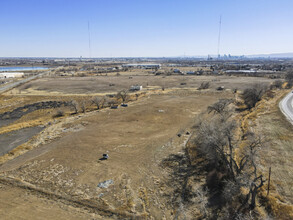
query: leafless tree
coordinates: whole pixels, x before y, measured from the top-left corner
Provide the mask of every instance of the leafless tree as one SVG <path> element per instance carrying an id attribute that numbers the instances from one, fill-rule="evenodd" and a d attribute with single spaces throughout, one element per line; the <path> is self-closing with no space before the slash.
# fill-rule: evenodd
<path id="1" fill-rule="evenodd" d="M 78 106 L 79 108 L 77 101 L 73 100 L 71 102 L 70 100 L 69 106 L 74 110 L 74 114 L 77 114 L 78 112 Z"/>
<path id="2" fill-rule="evenodd" d="M 293 84 L 293 70 L 289 70 L 291 71 L 288 71 L 285 77 L 287 82 L 287 88 L 291 88 Z"/>
<path id="3" fill-rule="evenodd" d="M 86 100 L 82 100 L 80 104 L 80 106 L 82 113 L 85 113 L 86 111 Z"/>
<path id="4" fill-rule="evenodd" d="M 105 103 L 106 103 L 106 99 L 103 97 L 96 97 L 98 96 L 94 97 L 92 100 L 92 103 L 96 105 L 97 109 L 98 110 L 104 107 Z"/>
<path id="5" fill-rule="evenodd" d="M 204 187 L 200 187 L 196 190 L 195 194 L 196 196 L 197 205 L 200 211 L 203 215 L 203 217 L 208 217 L 209 213 L 207 209 L 208 205 L 208 191 L 203 188 Z"/>
<path id="6" fill-rule="evenodd" d="M 280 89 L 282 88 L 283 82 L 282 80 L 277 80 L 273 82 L 270 88 L 273 89 L 275 88 Z"/>
<path id="7" fill-rule="evenodd" d="M 257 150 L 261 147 L 263 142 L 262 139 L 257 137 L 251 132 L 246 135 L 246 140 L 242 143 L 238 140 L 236 140 L 235 133 L 237 126 L 237 124 L 231 116 L 233 114 L 227 114 L 228 116 L 224 121 L 220 113 L 227 111 L 227 105 L 221 106 L 218 101 L 214 106 L 211 111 L 219 113 L 208 119 L 201 120 L 196 127 L 197 131 L 197 135 L 194 140 L 195 145 L 200 153 L 206 156 L 210 164 L 210 167 L 214 167 L 215 170 L 220 170 L 225 173 L 226 179 L 225 187 L 222 191 L 223 196 L 226 198 L 226 201 L 231 201 L 240 194 L 240 188 L 245 186 L 250 190 L 246 197 L 244 204 L 249 204 L 250 209 L 255 209 L 255 199 L 258 191 L 263 185 L 264 181 L 263 176 L 257 173 L 256 156 Z M 235 156 L 235 150 L 239 147 L 240 143 L 247 145 L 243 148 L 248 150 L 238 154 L 237 160 Z M 215 108 L 216 106 L 220 108 Z"/>
<path id="8" fill-rule="evenodd" d="M 242 97 L 248 109 L 255 107 L 256 103 L 262 99 L 262 97 L 266 91 L 267 89 L 267 87 L 265 85 L 261 84 L 256 84 L 251 87 L 246 89 L 245 89 L 242 95 Z"/>
<path id="9" fill-rule="evenodd" d="M 128 91 L 127 90 L 123 90 L 119 92 L 118 92 L 116 96 L 118 100 L 121 99 L 122 101 L 122 103 L 126 102 L 128 98 Z"/>
<path id="10" fill-rule="evenodd" d="M 234 137 L 234 131 L 236 127 L 236 124 L 234 120 L 230 120 L 224 121 L 218 117 L 214 116 L 211 120 L 202 122 L 200 126 L 197 131 L 197 135 L 195 139 L 195 144 L 200 152 L 204 153 L 212 164 L 216 167 L 220 166 L 220 164 L 225 164 L 225 168 L 229 176 L 233 179 L 235 179 L 236 174 L 241 172 L 243 170 L 239 167 L 235 168 L 236 163 L 234 158 L 234 154 L 235 146 L 233 141 Z"/>
<path id="11" fill-rule="evenodd" d="M 259 148 L 259 147 L 263 145 L 263 139 L 259 137 L 254 137 L 256 136 L 252 133 L 250 136 L 250 142 L 248 148 L 248 163 L 250 169 L 247 173 L 248 179 L 247 177 L 247 181 L 249 188 L 249 193 L 247 194 L 245 203 L 249 202 L 250 199 L 250 201 L 249 205 L 250 209 L 254 209 L 256 204 L 256 197 L 259 190 L 264 184 L 265 180 L 264 181 L 263 175 L 259 174 L 257 170 L 256 155 Z"/>
<path id="12" fill-rule="evenodd" d="M 219 99 L 219 101 L 213 104 L 208 107 L 208 111 L 209 113 L 214 112 L 214 114 L 220 114 L 220 115 L 225 113 L 229 111 L 228 109 L 228 105 L 229 105 L 234 101 L 231 99 Z"/>
<path id="13" fill-rule="evenodd" d="M 198 89 L 200 90 L 204 89 L 208 89 L 210 87 L 210 83 L 208 82 L 202 82 L 199 88 Z"/>
<path id="14" fill-rule="evenodd" d="M 118 101 L 117 103 L 117 100 L 111 99 L 108 101 L 109 106 L 111 107 L 117 105 Z"/>

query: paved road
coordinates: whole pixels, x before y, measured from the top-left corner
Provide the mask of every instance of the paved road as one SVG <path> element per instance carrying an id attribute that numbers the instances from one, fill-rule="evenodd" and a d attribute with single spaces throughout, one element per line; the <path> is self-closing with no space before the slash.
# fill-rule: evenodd
<path id="1" fill-rule="evenodd" d="M 291 123 L 292 125 L 293 123 L 293 91 L 292 91 L 284 97 L 279 104 L 279 106 L 282 112 Z"/>
<path id="2" fill-rule="evenodd" d="M 42 72 L 37 75 L 32 76 L 17 82 L 11 83 L 7 85 L 5 85 L 1 87 L 0 88 L 0 93 L 5 92 L 8 90 L 18 86 L 22 84 L 32 80 L 36 78 L 44 75 L 50 72 L 50 70 L 48 71 Z"/>

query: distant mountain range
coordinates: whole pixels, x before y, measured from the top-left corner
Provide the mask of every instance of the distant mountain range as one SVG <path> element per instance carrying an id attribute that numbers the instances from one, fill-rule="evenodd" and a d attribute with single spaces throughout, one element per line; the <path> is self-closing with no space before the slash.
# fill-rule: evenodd
<path id="1" fill-rule="evenodd" d="M 293 53 L 274 53 L 270 54 L 262 54 L 252 55 L 248 55 L 245 57 L 252 58 L 262 57 L 266 58 L 270 57 L 271 58 L 293 58 Z"/>

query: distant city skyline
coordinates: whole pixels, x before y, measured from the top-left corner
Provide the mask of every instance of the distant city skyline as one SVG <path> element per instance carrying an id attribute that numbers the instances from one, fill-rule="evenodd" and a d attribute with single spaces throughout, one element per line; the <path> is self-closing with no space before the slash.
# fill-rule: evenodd
<path id="1" fill-rule="evenodd" d="M 155 57 L 198 56 L 216 55 L 218 50 L 219 17 L 222 16 L 220 54 L 245 55 L 283 53 L 293 53 L 293 31 L 292 27 L 293 19 L 293 0 L 248 0 L 244 1 L 226 0 L 197 0 L 150 0 L 146 1 L 138 0 L 43 0 L 3 0 L 1 4 L 0 24 L 2 31 L 0 37 L 0 57 L 112 57 Z M 91 50 L 89 50 L 89 41 L 88 24 L 90 24 L 90 42 Z"/>

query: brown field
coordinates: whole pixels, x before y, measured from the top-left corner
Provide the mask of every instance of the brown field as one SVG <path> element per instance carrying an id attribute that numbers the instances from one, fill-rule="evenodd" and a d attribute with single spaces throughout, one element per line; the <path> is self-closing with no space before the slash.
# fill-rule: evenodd
<path id="1" fill-rule="evenodd" d="M 41 196 L 33 193 L 25 189 L 8 185 L 0 184 L 1 193 L 0 202 L 1 206 L 0 207 L 1 219 L 60 219 L 64 220 L 69 219 L 90 219 L 94 216 L 84 211 L 79 208 L 74 207 L 65 205 L 60 202 L 54 202 L 51 200 Z M 95 219 L 107 219 L 109 218 L 98 216 L 100 215 L 94 214 Z"/>
<path id="2" fill-rule="evenodd" d="M 256 120 L 256 124 L 257 128 L 267 139 L 268 143 L 266 148 L 264 148 L 260 151 L 261 163 L 263 172 L 268 172 L 268 167 L 272 166 L 272 182 L 275 186 L 275 192 L 283 197 L 283 202 L 288 203 L 288 204 L 293 203 L 293 173 L 292 169 L 293 165 L 293 126 L 286 120 L 285 116 L 283 116 L 278 107 L 278 103 L 281 99 L 277 97 L 269 105 L 268 109 L 266 109 L 260 113 Z"/>
<path id="3" fill-rule="evenodd" d="M 26 114 L 12 123 L 0 128 L 0 133 L 6 133 L 25 127 L 44 125 L 44 130 L 29 141 L 15 149 L 11 153 L 0 158 L 0 208 L 0 215 L 6 219 L 29 218 L 35 215 L 48 219 L 55 219 L 58 215 L 65 219 L 115 219 L 140 217 L 145 218 L 165 219 L 176 218 L 178 211 L 174 205 L 173 197 L 178 193 L 169 177 L 171 171 L 162 167 L 162 161 L 172 155 L 182 155 L 182 149 L 191 135 L 185 133 L 190 131 L 198 115 L 220 98 L 233 98 L 235 94 L 231 90 L 236 88 L 242 90 L 248 86 L 258 82 L 269 84 L 274 81 L 266 78 L 215 76 L 155 76 L 151 75 L 113 76 L 108 75 L 91 77 L 51 77 L 34 80 L 10 91 L 0 97 L 0 113 L 11 111 L 17 107 L 43 101 L 69 101 L 73 99 L 80 102 L 86 98 L 90 99 L 94 95 L 112 94 L 136 84 L 142 85 L 144 94 L 140 96 L 138 100 L 132 99 L 127 108 L 94 110 L 94 106 L 88 106 L 86 113 L 72 114 L 72 110 L 65 108 L 65 116 L 58 118 L 54 118 L 56 109 L 39 110 Z M 210 82 L 211 86 L 208 90 L 198 91 L 197 89 L 202 82 Z M 110 179 L 110 185 L 102 189 L 98 184 Z M 104 152 L 110 155 L 108 160 L 99 160 Z M 196 210 L 191 209 L 190 213 L 185 213 L 187 218 L 192 217 Z M 215 91 L 218 86 L 225 86 L 226 91 Z M 290 188 L 286 188 L 284 192 L 290 197 Z M 23 215 L 25 209 L 34 210 Z M 201 184 L 202 178 L 197 176 L 197 181 Z M 11 203 L 6 202 L 12 197 Z M 180 166 L 175 160 L 175 166 Z M 50 212 L 53 208 L 56 212 Z M 278 113 L 275 117 L 280 117 Z"/>
<path id="4" fill-rule="evenodd" d="M 166 201 L 163 196 L 167 179 L 166 172 L 160 168 L 160 162 L 171 153 L 179 153 L 187 137 L 184 134 L 192 124 L 196 116 L 209 105 L 221 97 L 231 96 L 231 93 L 199 94 L 185 94 L 175 93 L 171 95 L 153 95 L 145 97 L 126 108 L 114 110 L 108 109 L 98 112 L 92 112 L 79 119 L 72 120 L 68 126 L 73 128 L 81 124 L 84 125 L 76 130 L 63 136 L 49 144 L 45 144 L 13 160 L 6 162 L 0 169 L 8 176 L 28 182 L 41 188 L 80 199 L 97 199 L 99 206 L 105 203 L 115 211 L 126 211 L 135 213 L 136 215 L 149 214 L 156 217 L 171 216 L 170 210 Z M 97 183 L 112 179 L 115 183 L 107 189 L 101 189 L 97 187 Z M 111 156 L 108 161 L 98 161 L 104 152 Z M 142 198 L 142 193 L 147 194 L 147 199 Z M 180 138 L 175 135 L 179 133 L 184 135 Z"/>
<path id="5" fill-rule="evenodd" d="M 260 195 L 262 203 L 276 219 L 292 219 L 293 213 L 293 196 L 292 192 L 293 182 L 292 164 L 293 158 L 293 148 L 292 150 L 293 142 L 293 126 L 286 119 L 279 109 L 278 105 L 283 96 L 291 91 L 287 90 L 284 91 L 280 90 L 276 90 L 273 97 L 261 101 L 254 111 L 248 114 L 244 124 L 244 130 L 248 129 L 257 132 L 263 140 L 263 145 L 258 151 L 256 159 L 259 171 L 266 179 L 265 184 L 261 191 Z M 267 195 L 269 172 L 271 166 L 271 170 L 270 193 Z"/>
<path id="6" fill-rule="evenodd" d="M 187 88 L 198 88 L 202 82 L 210 82 L 210 89 L 215 89 L 220 86 L 225 86 L 226 89 L 236 89 L 242 90 L 248 86 L 257 83 L 264 83 L 268 84 L 274 81 L 266 78 L 258 77 L 259 78 L 252 77 L 206 76 L 155 76 L 151 75 L 147 76 L 137 76 L 133 75 L 130 79 L 129 76 L 107 76 L 85 77 L 62 77 L 46 78 L 35 80 L 7 93 L 20 94 L 36 95 L 81 94 L 90 94 L 95 93 L 99 94 L 116 92 L 125 89 L 129 89 L 131 85 L 142 85 L 145 90 L 150 89 L 161 89 L 163 86 L 165 89 L 176 88 L 182 89 Z M 181 85 L 181 83 L 186 83 L 185 85 Z M 114 84 L 114 86 L 109 86 L 110 84 Z"/>

